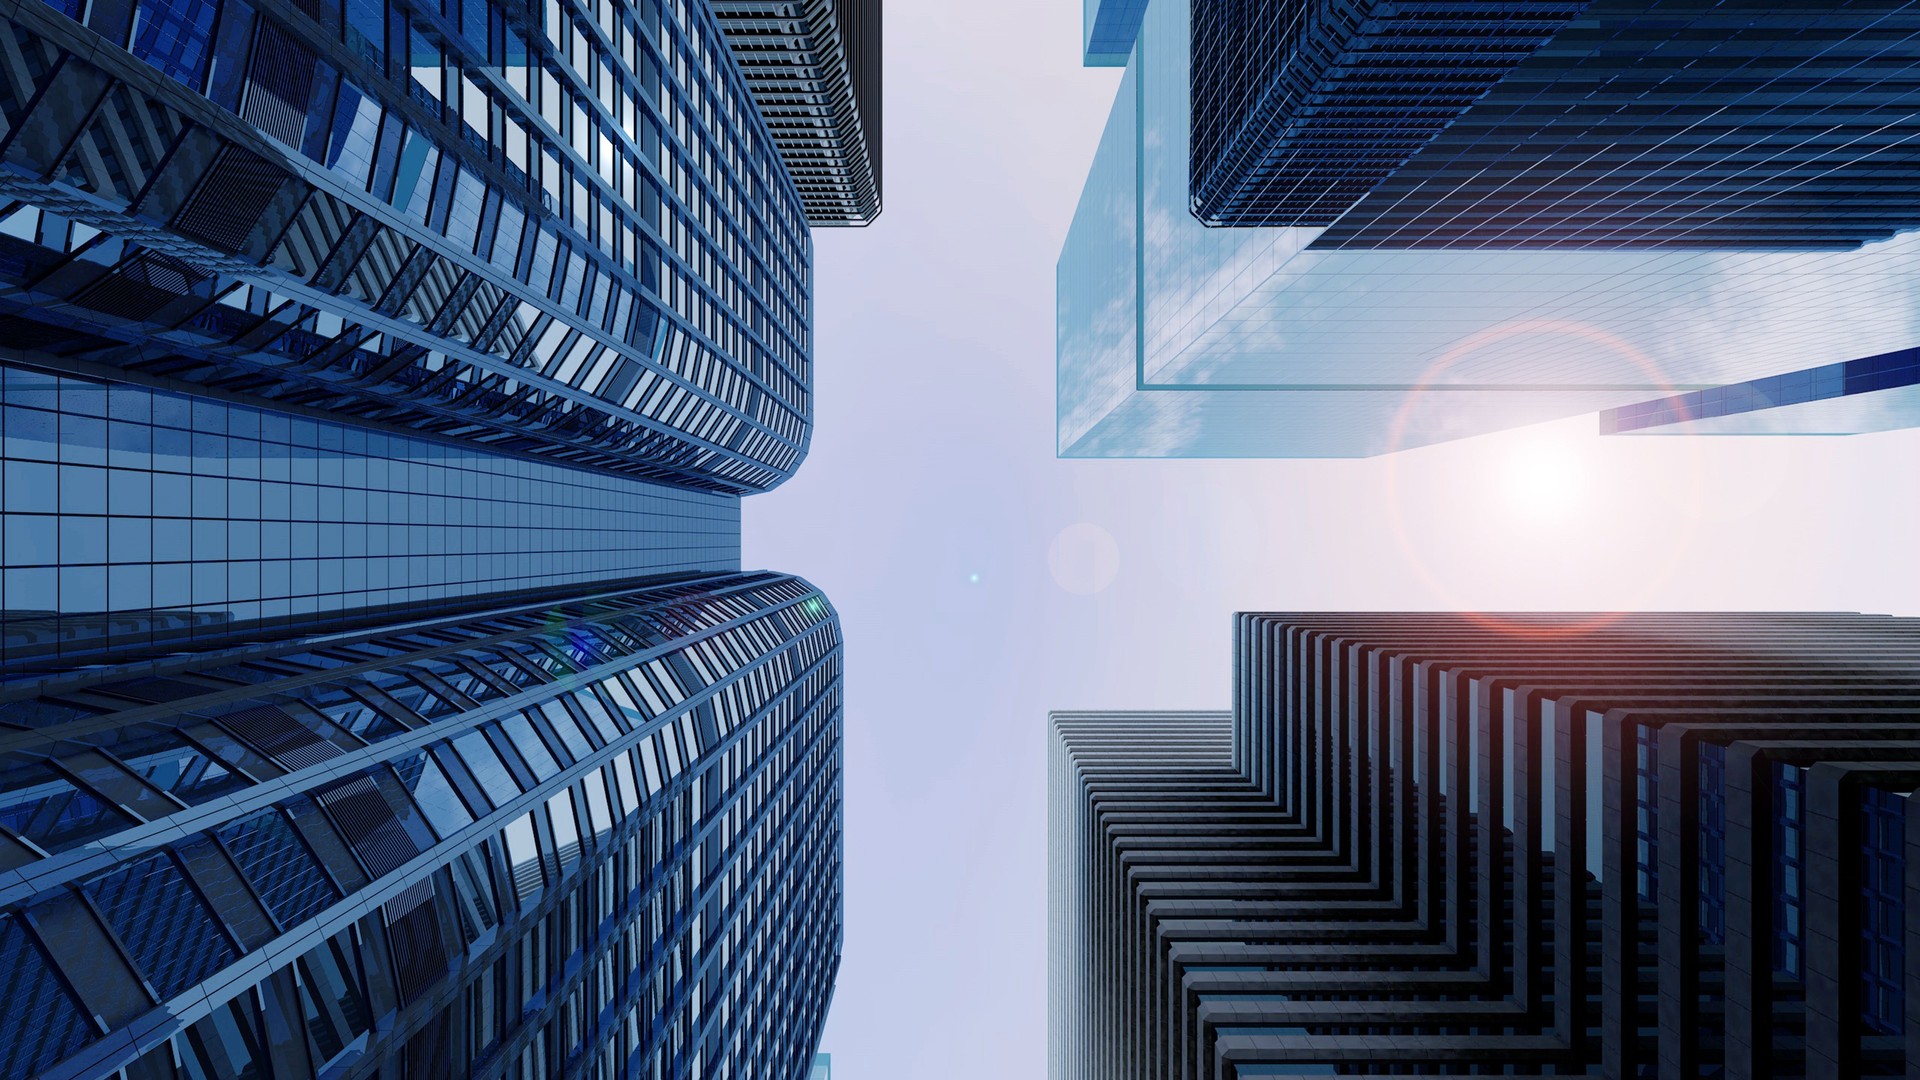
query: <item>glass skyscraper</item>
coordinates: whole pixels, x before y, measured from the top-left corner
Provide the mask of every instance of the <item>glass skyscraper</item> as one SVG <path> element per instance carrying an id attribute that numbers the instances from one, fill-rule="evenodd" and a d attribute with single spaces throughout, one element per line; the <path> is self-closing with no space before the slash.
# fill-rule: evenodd
<path id="1" fill-rule="evenodd" d="M 1912 946 L 1920 926 L 1920 876 L 1913 875 L 1920 816 L 1920 620 L 1836 614 L 1621 614 L 1274 613 L 1236 616 L 1233 710 L 1215 713 L 1054 713 L 1050 766 L 1050 1076 L 1055 1080 L 1412 1075 L 1801 1078 L 1907 1076 L 1915 1032 Z"/>
<path id="2" fill-rule="evenodd" d="M 339 1075 L 486 1076 L 805 1077 L 829 997 L 840 944 L 840 643 L 835 615 L 816 591 L 790 576 L 731 573 L 675 584 L 578 588 L 449 617 L 401 618 L 371 629 L 72 672 L 1 691 L 9 747 L 0 796 L 0 993 L 10 1025 L 0 1037 L 0 1075 L 196 1078 Z"/>
<path id="3" fill-rule="evenodd" d="M 865 226 L 879 216 L 882 203 L 882 0 L 713 0 L 715 11 L 798 188 L 809 223 L 815 226 Z"/>
<path id="4" fill-rule="evenodd" d="M 1920 224 L 1920 189 L 1900 181 L 1920 164 L 1920 11 L 1899 0 L 1756 11 L 1698 0 L 1479 0 L 1449 6 L 1320 0 L 1264 4 L 1232 0 L 1194 0 L 1192 202 L 1195 215 L 1212 225 L 1325 226 L 1312 243 L 1318 248 L 1850 248 Z"/>
<path id="5" fill-rule="evenodd" d="M 811 424 L 811 249 L 807 204 L 708 0 L 485 0 L 437 5 L 340 0 L 61 0 L 0 10 L 0 741 L 0 1079 L 285 1080 L 316 1076 L 804 1079 L 812 1068 L 841 945 L 840 637 L 832 606 L 798 577 L 740 570 L 740 498 L 786 480 L 805 455 Z"/>
<path id="6" fill-rule="evenodd" d="M 1129 40 L 1127 67 L 1060 256 L 1057 273 L 1058 453 L 1065 457 L 1362 457 L 1911 349 L 1920 236 L 1907 232 L 1848 251 L 1703 251 L 1670 246 L 1569 250 L 1466 248 L 1387 250 L 1320 243 L 1330 225 L 1210 229 L 1191 213 L 1190 148 L 1209 131 L 1192 110 L 1204 90 L 1193 65 L 1230 38 L 1198 41 L 1189 0 L 1150 0 Z M 1127 25 L 1112 0 L 1089 8 L 1089 35 Z M 1245 43 L 1235 62 L 1254 70 L 1264 54 Z M 1249 18 L 1301 5 L 1244 5 Z M 1608 47 L 1628 51 L 1646 44 L 1643 34 Z M 1500 34 L 1519 34 L 1526 23 L 1507 20 Z M 1872 88 L 1878 67 L 1866 65 L 1860 77 Z M 1486 63 L 1500 52 L 1484 41 Z"/>
<path id="7" fill-rule="evenodd" d="M 6 14 L 0 196 L 8 197 L 0 287 L 9 344 L 58 354 L 61 367 L 275 406 L 283 403 L 650 479 L 733 494 L 768 489 L 789 475 L 804 455 L 810 407 L 810 243 L 800 199 L 706 3 L 467 3 L 448 7 L 361 2 L 261 5 L 182 0 L 178 3 L 19 4 Z"/>

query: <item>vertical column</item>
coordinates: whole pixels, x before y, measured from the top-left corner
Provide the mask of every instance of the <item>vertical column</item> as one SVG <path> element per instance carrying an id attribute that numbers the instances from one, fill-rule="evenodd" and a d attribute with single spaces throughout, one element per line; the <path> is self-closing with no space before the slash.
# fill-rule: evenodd
<path id="1" fill-rule="evenodd" d="M 1860 1031 L 1859 905 L 1860 889 L 1858 852 L 1860 845 L 1858 790 L 1844 766 L 1821 762 L 1807 769 L 1805 805 L 1806 850 L 1804 884 L 1804 919 L 1806 1008 L 1806 1074 L 1809 1080 L 1839 1080 L 1859 1075 L 1858 1047 Z"/>
<path id="2" fill-rule="evenodd" d="M 1684 728 L 1663 728 L 1655 797 L 1661 809 L 1658 821 L 1660 884 L 1657 900 L 1658 1069 L 1661 1080 L 1690 1080 L 1700 1074 L 1699 971 L 1700 932 L 1699 917 L 1699 773 L 1697 736 Z"/>
<path id="3" fill-rule="evenodd" d="M 1727 770 L 1725 1042 L 1727 1075 L 1772 1080 L 1774 1061 L 1772 1049 L 1774 898 L 1772 849 L 1775 829 L 1774 762 L 1763 749 L 1738 742 L 1728 750 Z"/>

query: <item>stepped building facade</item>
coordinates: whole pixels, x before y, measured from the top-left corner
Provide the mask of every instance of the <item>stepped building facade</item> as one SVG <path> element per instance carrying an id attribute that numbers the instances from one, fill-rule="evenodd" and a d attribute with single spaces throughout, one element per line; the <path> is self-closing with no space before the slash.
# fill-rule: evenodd
<path id="1" fill-rule="evenodd" d="M 1920 621 L 1847 615 L 1653 615 L 1247 614 L 1236 617 L 1235 707 L 1228 713 L 1055 713 L 1050 768 L 1052 1070 L 1053 1079 L 1409 1074 L 1792 1077 L 1906 1075 L 1920 1029 L 1909 1014 L 1920 973 L 1907 943 L 1920 928 L 1914 790 L 1920 786 Z"/>

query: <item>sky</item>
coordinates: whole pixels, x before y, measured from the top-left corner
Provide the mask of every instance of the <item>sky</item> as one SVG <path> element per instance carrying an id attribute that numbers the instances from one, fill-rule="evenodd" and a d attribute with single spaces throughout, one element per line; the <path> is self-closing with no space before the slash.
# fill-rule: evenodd
<path id="1" fill-rule="evenodd" d="M 833 1055 L 835 1080 L 1042 1078 L 1046 1069 L 1046 724 L 1049 709 L 1228 708 L 1231 613 L 1237 610 L 1495 609 L 1844 610 L 1920 615 L 1920 431 L 1827 438 L 1601 438 L 1590 416 L 1373 459 L 1322 461 L 1061 461 L 1054 456 L 1054 265 L 1120 74 L 1081 66 L 1078 0 L 890 0 L 886 12 L 885 213 L 871 228 L 816 232 L 816 411 L 811 453 L 793 481 L 744 503 L 744 566 L 799 573 L 821 588 L 839 610 L 846 639 L 846 946 L 822 1048 Z"/>

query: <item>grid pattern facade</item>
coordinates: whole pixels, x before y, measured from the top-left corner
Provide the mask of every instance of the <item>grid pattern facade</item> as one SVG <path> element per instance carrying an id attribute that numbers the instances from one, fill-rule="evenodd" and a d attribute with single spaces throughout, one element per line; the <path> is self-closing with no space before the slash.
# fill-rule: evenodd
<path id="1" fill-rule="evenodd" d="M 879 216 L 882 206 L 882 0 L 713 0 L 714 10 L 803 201 L 808 222 L 815 226 L 865 226 Z"/>
<path id="2" fill-rule="evenodd" d="M 817 592 L 796 578 L 762 574 L 569 595 L 467 616 L 121 668 L 96 667 L 5 692 L 0 811 L 1 1078 L 111 1076 L 124 1080 L 332 1077 L 553 1076 L 804 1080 L 810 1071 L 841 944 L 841 691 L 838 619 Z"/>
<path id="3" fill-rule="evenodd" d="M 0 29 L 0 321 L 8 343 L 64 370 L 146 378 L 277 406 L 300 405 L 629 475 L 731 493 L 768 489 L 790 475 L 806 451 L 810 418 L 810 240 L 800 198 L 708 5 L 700 0 L 464 0 L 444 6 L 345 0 L 57 4 L 7 0 Z"/>
<path id="4" fill-rule="evenodd" d="M 1588 0 L 1480 0 L 1406 3 L 1389 0 L 1194 0 L 1193 11 L 1191 194 L 1193 214 L 1208 225 L 1330 226 L 1586 7 Z"/>
<path id="5" fill-rule="evenodd" d="M 493 454 L 452 443 L 120 384 L 99 384 L 0 366 L 0 661 L 5 670 L 44 660 L 270 628 L 290 629 L 328 616 L 529 589 L 659 575 L 739 570 L 739 498 L 676 488 L 526 457 Z"/>
<path id="6" fill-rule="evenodd" d="M 1699 0 L 1602 0 L 1564 4 L 1255 4 L 1211 0 L 1199 6 L 1209 31 L 1195 51 L 1196 133 L 1208 133 L 1193 155 L 1195 211 L 1220 225 L 1329 225 L 1314 243 L 1321 248 L 1568 248 L 1841 249 L 1888 237 L 1920 220 L 1920 201 L 1900 179 L 1920 163 L 1920 12 L 1902 0 L 1757 11 Z M 1240 48 L 1243 34 L 1264 35 L 1277 47 L 1264 53 Z"/>
<path id="7" fill-rule="evenodd" d="M 1155 0 L 1146 13 L 1060 254 L 1057 272 L 1057 453 L 1074 457 L 1366 457 L 1912 347 L 1920 231 L 1845 252 L 1374 250 L 1319 250 L 1308 228 L 1208 228 L 1188 212 L 1193 23 L 1187 0 Z M 1840 417 L 1830 432 L 1899 426 L 1920 413 L 1918 392 L 1879 418 Z"/>
<path id="8" fill-rule="evenodd" d="M 1403 1074 L 1595 1075 L 1681 1079 L 1905 1075 L 1920 1046 L 1920 1019 L 1907 1014 L 1920 974 L 1914 955 L 1915 788 L 1920 786 L 1920 620 L 1818 614 L 1654 615 L 1243 614 L 1236 618 L 1235 710 L 1219 714 L 1054 714 L 1051 783 L 1053 1080 Z"/>
<path id="9" fill-rule="evenodd" d="M 1136 42 L 1148 0 L 1083 0 L 1083 35 L 1084 61 L 1087 66 L 1125 66 Z"/>

